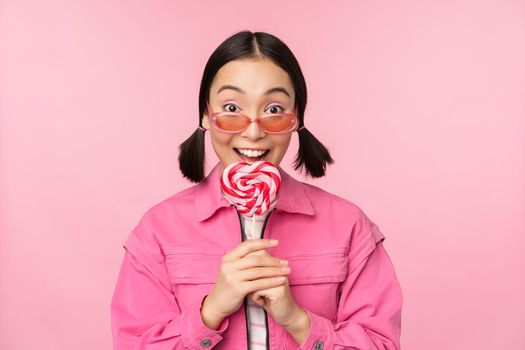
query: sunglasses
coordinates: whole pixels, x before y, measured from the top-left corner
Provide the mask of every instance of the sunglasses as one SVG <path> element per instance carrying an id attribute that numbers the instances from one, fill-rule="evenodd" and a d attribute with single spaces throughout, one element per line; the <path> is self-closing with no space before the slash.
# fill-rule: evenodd
<path id="1" fill-rule="evenodd" d="M 219 112 L 211 113 L 211 109 L 208 102 L 207 104 L 208 112 L 210 116 L 211 123 L 217 130 L 228 133 L 238 133 L 244 131 L 253 122 L 258 123 L 260 128 L 267 132 L 267 133 L 278 134 L 286 133 L 292 131 L 298 123 L 298 119 L 295 114 L 281 113 L 264 115 L 253 120 L 247 116 L 241 113 L 229 112 Z"/>

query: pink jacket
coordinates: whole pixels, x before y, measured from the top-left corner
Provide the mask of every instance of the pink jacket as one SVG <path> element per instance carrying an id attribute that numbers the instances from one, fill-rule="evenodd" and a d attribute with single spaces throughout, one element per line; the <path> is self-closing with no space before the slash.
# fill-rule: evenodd
<path id="1" fill-rule="evenodd" d="M 296 303 L 306 311 L 311 321 L 311 329 L 303 344 L 299 344 L 277 323 L 267 314 L 268 349 L 400 349 L 401 312 L 403 296 L 393 265 L 382 244 L 385 237 L 377 227 L 356 204 L 311 185 L 296 180 L 279 167 L 282 178 L 279 196 L 274 210 L 268 216 L 262 237 L 279 239 L 278 246 L 266 250 L 270 255 L 288 260 L 292 271 L 288 277 L 290 289 Z M 202 321 L 200 310 L 203 299 L 214 287 L 222 256 L 242 242 L 240 217 L 220 192 L 218 163 L 204 181 L 179 192 L 155 205 L 145 213 L 124 243 L 125 252 L 111 303 L 111 319 L 114 350 L 232 349 L 248 349 L 245 304 L 224 320 L 217 330 L 209 329 Z"/>

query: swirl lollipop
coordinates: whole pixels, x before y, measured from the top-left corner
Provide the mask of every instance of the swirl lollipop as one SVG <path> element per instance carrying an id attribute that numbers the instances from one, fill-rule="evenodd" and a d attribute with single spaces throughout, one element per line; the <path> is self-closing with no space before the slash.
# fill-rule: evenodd
<path id="1" fill-rule="evenodd" d="M 230 203 L 234 204 L 241 215 L 245 217 L 252 217 L 252 225 L 255 225 L 255 219 L 256 215 L 263 215 L 270 207 L 274 203 L 281 181 L 281 177 L 278 169 L 272 163 L 265 161 L 258 161 L 251 164 L 244 162 L 239 162 L 231 164 L 224 169 L 221 178 L 221 187 L 224 195 Z"/>

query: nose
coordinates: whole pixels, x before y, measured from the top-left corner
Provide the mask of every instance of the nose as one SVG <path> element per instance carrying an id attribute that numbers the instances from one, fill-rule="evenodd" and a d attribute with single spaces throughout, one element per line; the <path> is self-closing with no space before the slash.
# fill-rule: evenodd
<path id="1" fill-rule="evenodd" d="M 251 122 L 249 126 L 241 133 L 241 136 L 249 139 L 254 141 L 265 137 L 266 135 L 265 131 L 260 127 L 258 122 L 256 122 L 253 118 L 249 117 L 251 118 Z"/>

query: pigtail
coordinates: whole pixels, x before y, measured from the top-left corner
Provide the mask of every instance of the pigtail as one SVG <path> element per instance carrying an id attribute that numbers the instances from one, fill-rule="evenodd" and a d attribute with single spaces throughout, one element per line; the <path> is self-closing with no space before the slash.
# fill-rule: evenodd
<path id="1" fill-rule="evenodd" d="M 333 164 L 334 162 L 328 150 L 310 131 L 303 126 L 298 129 L 299 141 L 299 149 L 294 164 L 294 169 L 296 170 L 300 168 L 306 168 L 306 173 L 312 177 L 317 178 L 324 176 L 326 171 L 327 164 Z"/>
<path id="2" fill-rule="evenodd" d="M 188 178 L 190 181 L 198 183 L 204 178 L 205 144 L 205 129 L 200 126 L 192 133 L 192 135 L 179 145 L 179 167 L 184 177 Z"/>

